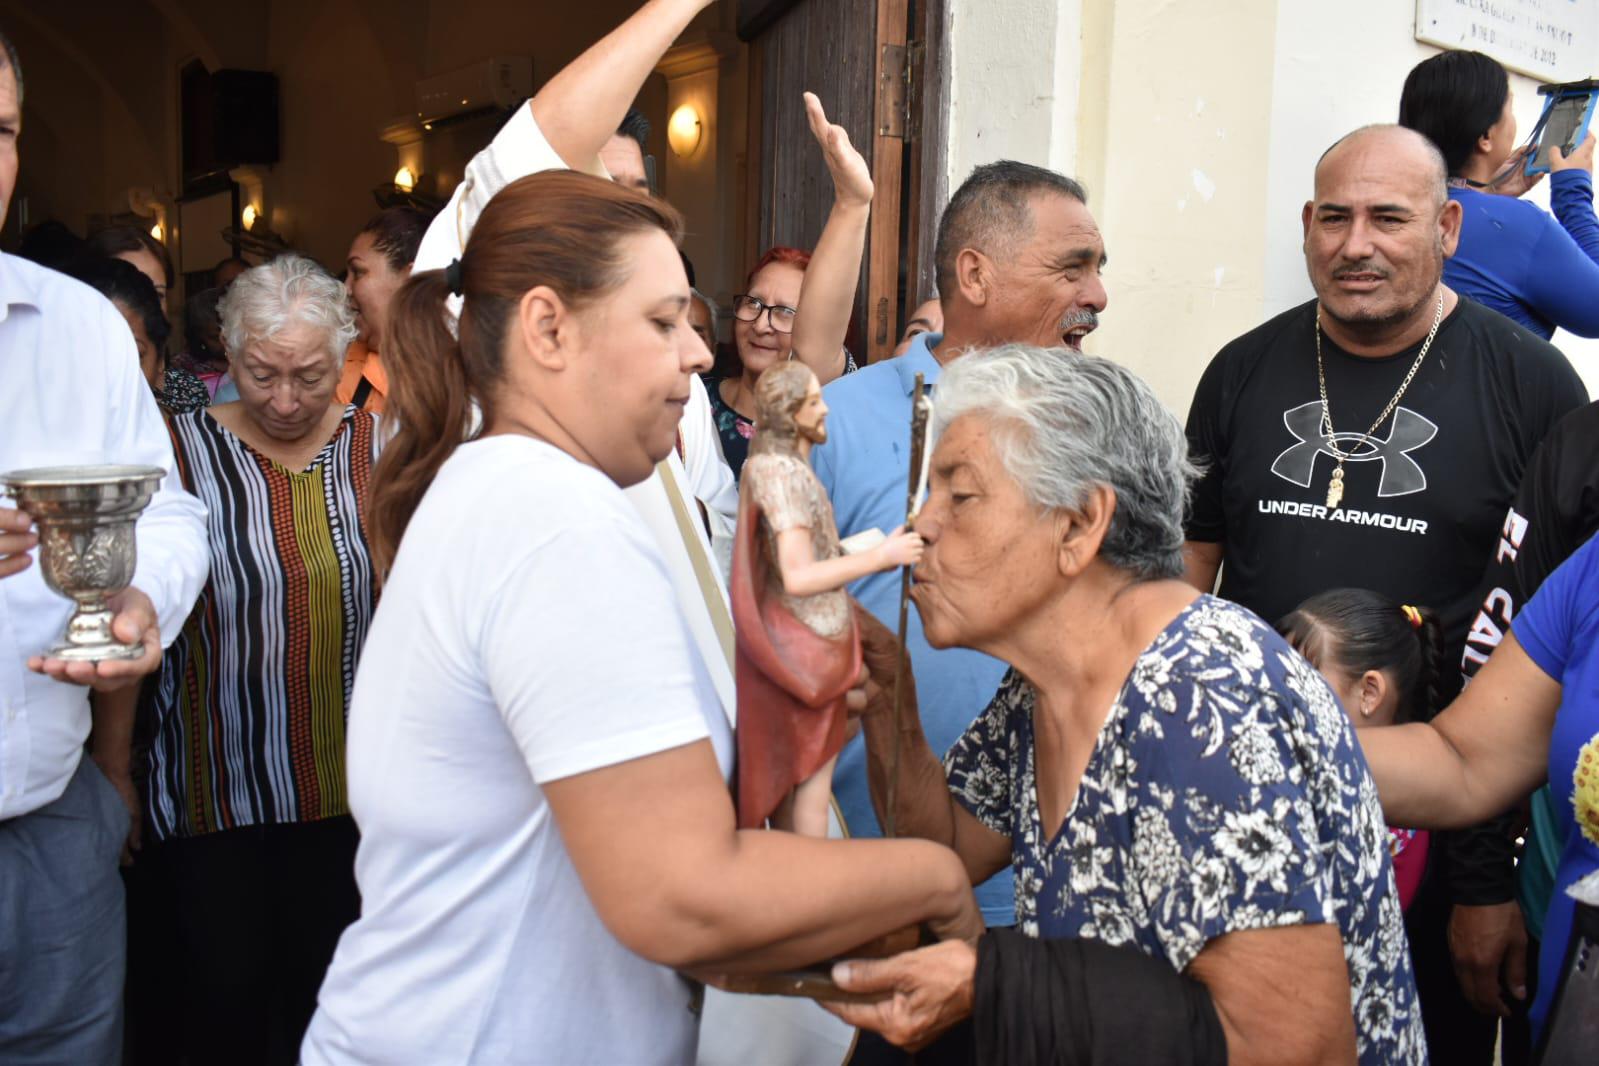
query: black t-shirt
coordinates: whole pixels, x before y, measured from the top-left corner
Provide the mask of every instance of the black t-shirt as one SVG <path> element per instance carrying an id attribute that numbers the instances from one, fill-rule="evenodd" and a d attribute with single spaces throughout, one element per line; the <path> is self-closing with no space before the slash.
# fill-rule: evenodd
<path id="1" fill-rule="evenodd" d="M 1462 666 L 1464 677 L 1472 678 L 1510 630 L 1513 618 L 1554 570 L 1599 530 L 1599 402 L 1580 407 L 1560 421 L 1535 452 L 1512 504 L 1504 517 L 1475 601 L 1479 604 L 1466 638 Z M 1514 838 L 1525 822 L 1518 810 L 1485 824 L 1449 835 L 1448 889 L 1454 902 L 1475 905 L 1502 903 L 1515 897 Z"/>
<path id="2" fill-rule="evenodd" d="M 1599 530 L 1599 402 L 1579 408 L 1562 419 L 1537 449 L 1511 506 L 1504 517 L 1477 600 L 1480 607 L 1471 626 L 1462 663 L 1464 676 L 1473 677 L 1508 631 L 1513 617 L 1554 570 Z"/>
<path id="3" fill-rule="evenodd" d="M 1315 349 L 1315 301 L 1285 312 L 1222 348 L 1203 375 L 1189 416 L 1188 434 L 1194 458 L 1208 468 L 1196 489 L 1187 526 L 1189 540 L 1223 543 L 1222 594 L 1273 622 L 1315 593 L 1338 587 L 1363 587 L 1439 611 L 1452 654 L 1459 655 L 1484 568 L 1533 450 L 1561 417 L 1588 400 L 1583 385 L 1563 355 L 1547 342 L 1495 312 L 1463 299 L 1441 325 L 1430 351 L 1394 412 L 1368 437 L 1365 432 L 1401 384 L 1422 344 L 1377 360 L 1352 356 L 1323 336 L 1327 391 L 1337 445 L 1346 455 L 1343 502 L 1337 510 L 1325 506 L 1336 461 L 1322 430 Z"/>

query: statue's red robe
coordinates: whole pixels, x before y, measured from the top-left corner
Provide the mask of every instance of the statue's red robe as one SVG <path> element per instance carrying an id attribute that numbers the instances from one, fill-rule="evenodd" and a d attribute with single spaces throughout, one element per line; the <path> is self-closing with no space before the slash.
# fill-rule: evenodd
<path id="1" fill-rule="evenodd" d="M 730 591 L 736 638 L 737 735 L 737 807 L 739 828 L 761 827 L 794 787 L 811 776 L 843 748 L 846 722 L 845 696 L 861 672 L 862 654 L 855 618 L 838 638 L 821 638 L 790 613 L 770 591 L 767 568 L 777 564 L 767 558 L 759 534 L 761 510 L 748 490 L 741 492 Z"/>

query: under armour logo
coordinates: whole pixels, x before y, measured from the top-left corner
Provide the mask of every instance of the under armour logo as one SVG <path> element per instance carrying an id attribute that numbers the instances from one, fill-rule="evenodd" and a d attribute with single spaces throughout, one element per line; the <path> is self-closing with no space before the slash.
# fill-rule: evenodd
<path id="1" fill-rule="evenodd" d="M 1402 406 L 1395 410 L 1388 438 L 1384 439 L 1353 432 L 1326 433 L 1320 401 L 1311 401 L 1284 412 L 1283 421 L 1289 432 L 1300 442 L 1283 451 L 1272 464 L 1271 472 L 1290 482 L 1305 488 L 1311 484 L 1317 455 L 1326 455 L 1336 463 L 1333 446 L 1346 455 L 1346 464 L 1379 460 L 1383 463 L 1378 495 L 1385 498 L 1410 494 L 1427 489 L 1427 479 L 1420 465 L 1408 454 L 1431 442 L 1439 428 L 1427 418 Z"/>

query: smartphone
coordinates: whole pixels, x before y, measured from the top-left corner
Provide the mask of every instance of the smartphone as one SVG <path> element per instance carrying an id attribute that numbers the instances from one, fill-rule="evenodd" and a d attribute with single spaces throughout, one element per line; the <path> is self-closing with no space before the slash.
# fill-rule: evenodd
<path id="1" fill-rule="evenodd" d="M 1585 139 L 1599 98 L 1599 88 L 1588 82 L 1565 86 L 1542 86 L 1539 91 L 1552 90 L 1534 133 L 1537 149 L 1529 158 L 1525 170 L 1527 175 L 1550 172 L 1551 168 L 1551 148 L 1558 145 L 1567 156 Z"/>

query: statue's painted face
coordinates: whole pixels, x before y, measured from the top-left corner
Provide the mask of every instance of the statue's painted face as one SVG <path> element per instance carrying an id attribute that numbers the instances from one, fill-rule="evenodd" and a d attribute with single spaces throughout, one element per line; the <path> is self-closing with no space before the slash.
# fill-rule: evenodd
<path id="1" fill-rule="evenodd" d="M 825 443 L 827 439 L 826 426 L 827 407 L 818 382 L 813 376 L 805 397 L 794 416 L 796 428 L 802 436 L 816 444 Z"/>

